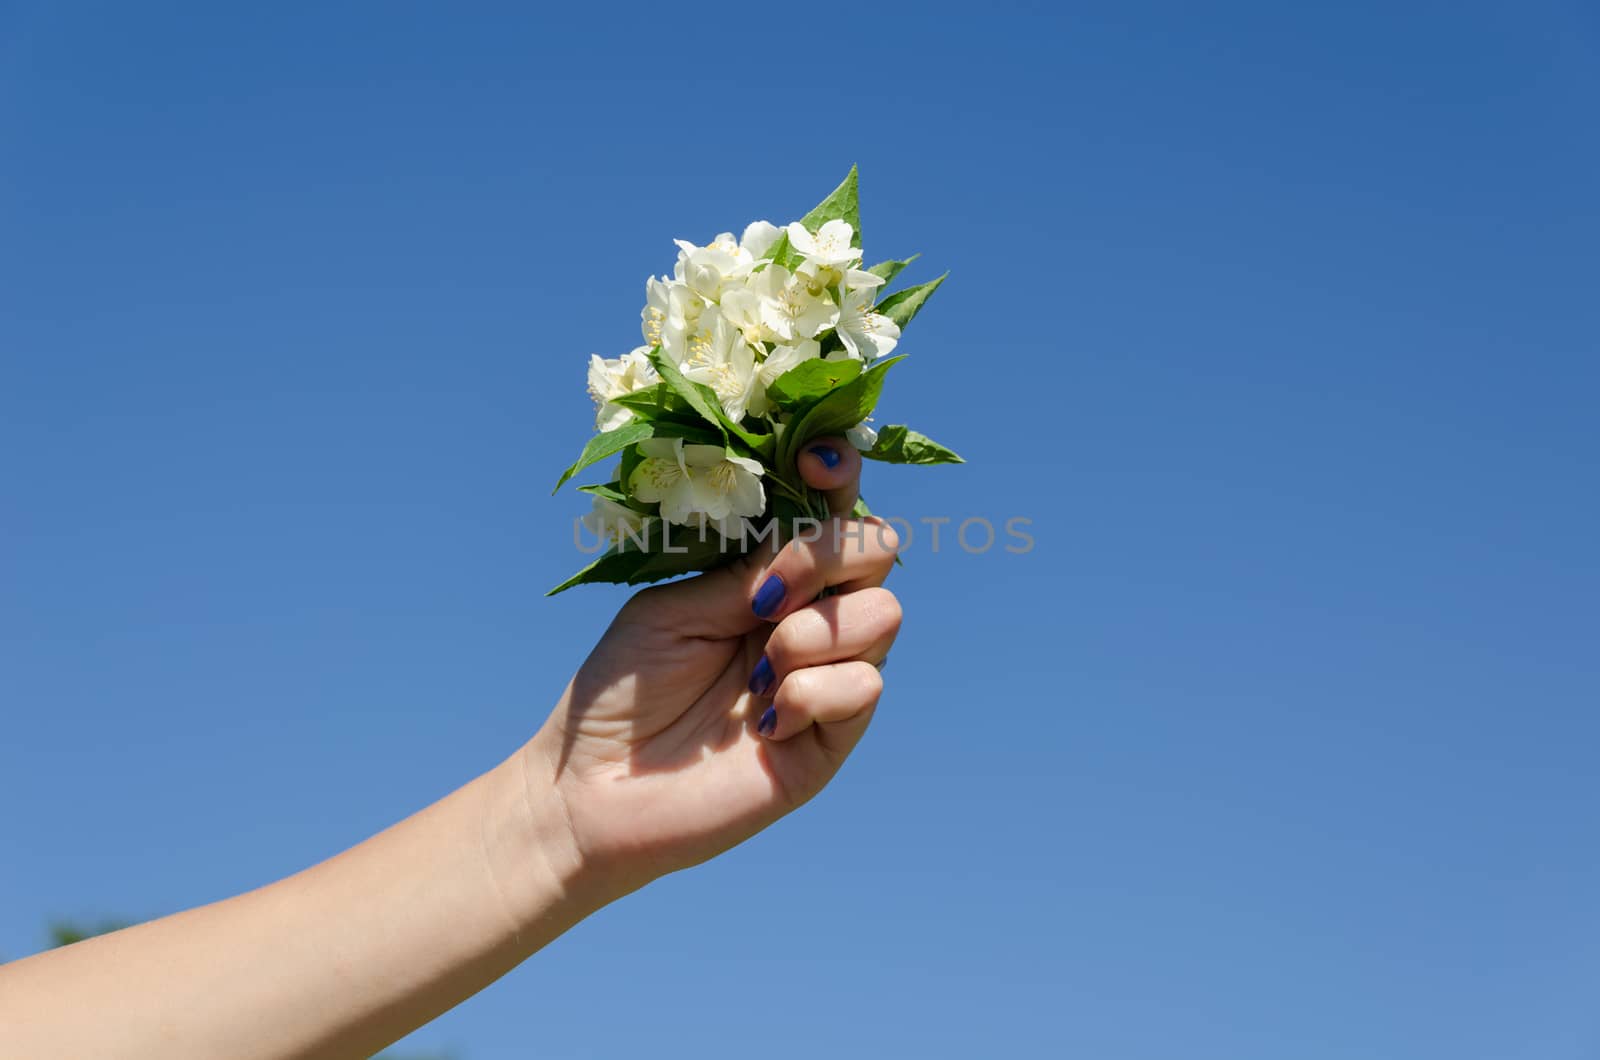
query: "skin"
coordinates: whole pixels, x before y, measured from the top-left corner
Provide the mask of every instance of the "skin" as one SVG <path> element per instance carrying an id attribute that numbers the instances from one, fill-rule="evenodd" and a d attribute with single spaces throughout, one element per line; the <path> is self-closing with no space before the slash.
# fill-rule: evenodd
<path id="1" fill-rule="evenodd" d="M 487 986 L 590 913 L 667 873 L 698 864 L 735 845 L 810 799 L 834 776 L 869 724 L 883 686 L 878 668 L 900 628 L 900 606 L 882 586 L 897 546 L 887 525 L 843 519 L 856 498 L 860 456 L 843 438 L 818 439 L 841 458 L 832 469 L 810 449 L 798 459 L 801 477 L 827 494 L 836 522 L 814 542 L 793 541 L 777 554 L 760 550 L 724 569 L 636 594 L 617 615 L 536 735 L 504 762 L 427 808 L 330 860 L 252 892 L 0 967 L 0 1056 L 40 1058 L 356 1058 L 369 1056 Z M 781 605 L 764 618 L 751 610 L 758 589 L 774 574 L 787 586 Z M 776 680 L 758 696 L 747 685 L 764 652 Z M 757 727 L 768 706 L 776 707 L 775 727 L 765 734 Z"/>

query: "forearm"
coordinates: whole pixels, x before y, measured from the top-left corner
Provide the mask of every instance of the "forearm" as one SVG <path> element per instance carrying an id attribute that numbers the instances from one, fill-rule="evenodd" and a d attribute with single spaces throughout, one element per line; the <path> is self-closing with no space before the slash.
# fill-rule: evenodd
<path id="1" fill-rule="evenodd" d="M 599 903 L 587 887 L 559 803 L 535 756 L 520 754 L 419 813 L 329 861 L 249 894 L 0 967 L 0 1056 L 53 1057 L 339 1058 L 367 1056 L 486 986 L 578 921 Z M 525 780 L 524 761 L 535 765 Z"/>

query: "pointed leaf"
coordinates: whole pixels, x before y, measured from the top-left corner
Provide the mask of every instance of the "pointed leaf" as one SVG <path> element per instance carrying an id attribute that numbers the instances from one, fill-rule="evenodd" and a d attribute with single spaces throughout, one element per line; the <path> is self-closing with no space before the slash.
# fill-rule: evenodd
<path id="1" fill-rule="evenodd" d="M 664 382 L 698 414 L 700 419 L 713 426 L 725 442 L 730 433 L 749 450 L 764 458 L 771 455 L 774 443 L 772 436 L 755 434 L 728 416 L 714 390 L 705 384 L 691 381 L 658 348 L 651 351 L 650 358 Z M 657 437 L 689 437 L 688 433 L 682 435 L 672 421 L 659 421 L 656 425 Z"/>
<path id="2" fill-rule="evenodd" d="M 611 399 L 611 403 L 624 407 L 635 413 L 639 418 L 652 421 L 670 417 L 684 418 L 693 416 L 694 412 L 682 398 L 667 384 L 663 382 Z"/>
<path id="3" fill-rule="evenodd" d="M 830 220 L 840 219 L 850 224 L 853 232 L 852 245 L 857 247 L 861 246 L 858 185 L 858 169 L 853 164 L 844 181 L 817 206 L 802 218 L 800 223 L 813 233 Z"/>
<path id="4" fill-rule="evenodd" d="M 563 473 L 552 492 L 558 491 L 563 484 L 575 474 L 597 462 L 615 454 L 638 442 L 653 436 L 656 428 L 650 423 L 635 421 L 613 430 L 595 436 L 589 440 L 576 462 Z"/>
<path id="5" fill-rule="evenodd" d="M 706 528 L 703 535 L 700 529 L 682 526 L 671 526 L 668 540 L 671 550 L 654 551 L 649 554 L 649 559 L 632 573 L 629 580 L 633 584 L 654 581 L 683 574 L 707 570 L 724 564 L 740 554 L 738 548 L 728 544 L 716 530 Z"/>
<path id="6" fill-rule="evenodd" d="M 622 482 L 620 480 L 606 484 L 597 484 L 585 485 L 577 487 L 578 492 L 600 497 L 621 504 L 628 504 L 630 499 L 621 489 Z"/>
<path id="7" fill-rule="evenodd" d="M 651 554 L 635 550 L 621 551 L 613 548 L 547 592 L 546 596 L 553 596 L 579 584 L 600 583 L 627 583 L 637 570 L 649 560 Z"/>
<path id="8" fill-rule="evenodd" d="M 904 425 L 886 425 L 879 430 L 876 444 L 862 455 L 868 458 L 893 463 L 926 465 L 964 462 L 962 458 L 954 452 Z"/>
<path id="9" fill-rule="evenodd" d="M 762 256 L 762 260 L 778 264 L 791 271 L 804 261 L 804 257 L 794 250 L 785 231 Z"/>
<path id="10" fill-rule="evenodd" d="M 649 358 L 666 385 L 725 439 L 726 433 L 724 424 L 727 419 L 714 392 L 709 387 L 688 380 L 659 346 L 650 351 Z"/>
<path id="11" fill-rule="evenodd" d="M 799 415 L 787 428 L 782 438 L 777 468 L 791 467 L 800 448 L 816 436 L 843 432 L 865 420 L 872 412 L 880 395 L 885 374 L 890 367 L 904 358 L 897 356 L 880 361 L 852 380 L 833 389 Z"/>
<path id="12" fill-rule="evenodd" d="M 854 359 L 826 360 L 818 358 L 806 361 L 784 373 L 767 388 L 767 395 L 770 400 L 786 410 L 791 410 L 818 400 L 831 389 L 860 375 L 862 368 L 861 363 Z"/>
<path id="13" fill-rule="evenodd" d="M 948 276 L 948 272 L 935 280 L 896 292 L 888 296 L 877 306 L 876 311 L 890 318 L 903 330 L 915 316 L 926 301 Z"/>
<path id="14" fill-rule="evenodd" d="M 894 280 L 899 273 L 922 255 L 914 254 L 907 259 L 886 261 L 869 267 L 866 271 L 884 279 L 886 285 Z"/>

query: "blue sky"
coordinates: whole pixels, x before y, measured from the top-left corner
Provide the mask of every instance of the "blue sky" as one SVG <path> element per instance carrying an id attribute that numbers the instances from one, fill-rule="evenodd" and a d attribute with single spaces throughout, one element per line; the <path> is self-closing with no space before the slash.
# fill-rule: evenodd
<path id="1" fill-rule="evenodd" d="M 1600 504 L 1596 494 L 1600 23 L 1592 6 L 1532 4 L 986 6 L 981 16 L 902 7 L 566 6 L 557 21 L 530 5 L 8 5 L 0 21 L 0 954 L 36 950 L 47 917 L 153 916 L 259 885 L 355 842 L 497 762 L 536 727 L 624 592 L 541 593 L 571 569 L 576 495 L 547 496 L 591 424 L 582 361 L 634 345 L 644 276 L 671 268 L 672 240 L 797 216 L 859 162 L 869 255 L 924 254 L 913 279 L 953 275 L 909 333 L 881 410 L 963 451 L 962 468 L 868 468 L 873 506 L 903 515 L 1032 519 L 1032 553 L 915 549 L 893 580 L 908 614 L 874 731 L 824 798 L 727 857 L 614 906 L 412 1041 L 472 1059 L 593 1056 L 1054 1055 L 1111 1058 L 1582 1057 L 1600 1050 L 1600 843 L 1595 842 Z"/>

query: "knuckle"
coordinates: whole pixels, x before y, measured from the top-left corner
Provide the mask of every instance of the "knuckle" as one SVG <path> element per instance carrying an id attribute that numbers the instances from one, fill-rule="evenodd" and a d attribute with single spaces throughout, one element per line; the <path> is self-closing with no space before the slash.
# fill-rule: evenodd
<path id="1" fill-rule="evenodd" d="M 820 618 L 812 609 L 808 608 L 796 612 L 783 619 L 773 630 L 766 644 L 766 652 L 774 667 L 781 671 L 787 671 L 814 638 L 813 630 Z"/>
<path id="2" fill-rule="evenodd" d="M 864 706 L 874 706 L 883 692 L 883 678 L 878 669 L 870 663 L 863 662 L 851 668 L 853 685 L 854 699 Z"/>
<path id="3" fill-rule="evenodd" d="M 891 636 L 897 635 L 903 620 L 903 612 L 899 601 L 891 591 L 878 587 L 861 591 L 864 622 L 882 635 Z"/>
<path id="4" fill-rule="evenodd" d="M 888 556 L 891 564 L 894 556 L 898 554 L 900 543 L 899 535 L 892 525 L 885 521 L 876 517 L 869 517 L 865 521 L 872 530 L 871 536 L 880 551 Z"/>
<path id="5" fill-rule="evenodd" d="M 815 701 L 820 690 L 822 676 L 814 669 L 801 669 L 787 675 L 780 691 L 780 696 L 789 705 L 802 709 L 807 704 Z"/>

